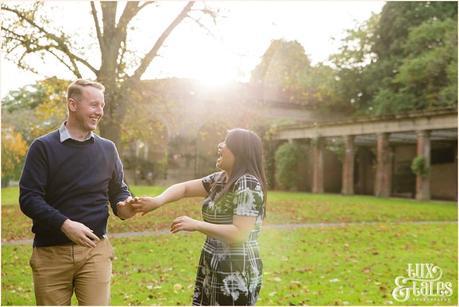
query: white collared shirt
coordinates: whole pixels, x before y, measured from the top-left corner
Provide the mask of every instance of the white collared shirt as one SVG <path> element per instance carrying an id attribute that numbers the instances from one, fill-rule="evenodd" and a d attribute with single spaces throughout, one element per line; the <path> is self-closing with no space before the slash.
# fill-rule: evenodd
<path id="1" fill-rule="evenodd" d="M 62 123 L 59 129 L 60 138 L 60 142 L 62 143 L 67 140 L 70 139 L 77 140 L 75 141 L 83 142 L 88 140 L 92 138 L 94 138 L 94 133 L 91 131 L 89 135 L 83 140 L 78 140 L 72 137 L 69 132 L 67 128 L 66 127 L 66 123 L 67 123 L 66 121 Z"/>

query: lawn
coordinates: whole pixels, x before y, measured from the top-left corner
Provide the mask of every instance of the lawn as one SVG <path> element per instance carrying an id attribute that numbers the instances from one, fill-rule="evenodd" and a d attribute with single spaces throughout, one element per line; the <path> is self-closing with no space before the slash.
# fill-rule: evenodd
<path id="1" fill-rule="evenodd" d="M 283 192 L 269 192 L 268 197 L 266 224 L 319 223 L 354 222 L 392 222 L 415 221 L 457 221 L 457 205 L 453 202 L 442 202 L 436 201 L 420 202 L 409 199 L 385 198 L 385 199 L 368 196 L 345 196 L 333 194 L 320 194 Z M 127 221 L 122 221 L 112 215 L 109 224 L 109 232 L 113 233 L 152 230 L 168 228 L 173 218 L 182 215 L 188 215 L 195 218 L 200 218 L 200 199 L 195 198 L 180 201 L 174 204 L 169 204 L 159 209 L 156 213 L 152 213 Z M 2 189 L 2 240 L 8 240 L 32 238 L 31 227 L 31 221 L 20 210 L 18 204 L 18 192 L 16 188 Z M 137 195 L 158 195 L 162 188 L 153 187 L 136 186 L 131 189 Z"/>
<path id="2" fill-rule="evenodd" d="M 407 263 L 436 263 L 443 271 L 442 281 L 452 281 L 454 292 L 447 302 L 417 302 L 412 300 L 403 304 L 439 305 L 443 304 L 452 305 L 457 303 L 457 224 L 437 225 L 388 225 L 382 224 L 288 230 L 270 229 L 264 231 L 260 241 L 262 256 L 264 260 L 264 283 L 258 305 L 377 305 L 398 304 L 391 296 L 391 291 L 395 287 L 394 280 L 397 276 L 406 275 Z M 196 266 L 204 237 L 198 234 L 167 235 L 152 237 L 140 237 L 124 239 L 112 239 L 116 254 L 112 287 L 112 305 L 190 305 Z M 2 248 L 2 305 L 34 305 L 31 274 L 28 264 L 31 249 L 30 245 L 8 246 Z"/>
<path id="3" fill-rule="evenodd" d="M 268 215 L 260 241 L 261 254 L 264 261 L 264 282 L 258 305 L 457 305 L 457 300 L 457 217 L 457 205 L 452 202 L 419 202 L 401 199 L 383 199 L 362 196 L 318 195 L 303 193 L 270 192 Z M 195 271 L 204 237 L 200 234 L 181 234 L 175 235 L 167 234 L 152 236 L 111 239 L 116 254 L 112 284 L 112 305 L 190 305 Z M 391 296 L 396 276 L 407 276 L 407 263 L 433 263 L 441 268 L 443 273 L 441 280 L 453 283 L 453 294 L 444 301 L 417 301 L 413 299 L 403 303 L 396 302 Z M 2 249 L 2 305 L 34 305 L 31 274 L 28 262 L 31 252 L 31 245 L 4 245 Z M 110 233 L 129 231 L 161 229 L 168 226 L 173 217 L 183 214 L 199 217 L 199 199 L 192 199 L 162 208 L 144 217 L 122 222 L 114 218 L 110 219 Z M 2 194 L 2 238 L 30 238 L 30 222 L 23 217 L 14 201 L 18 193 L 10 190 Z M 354 222 L 374 220 L 373 224 L 288 229 L 268 227 L 270 224 Z M 160 188 L 134 187 L 134 192 L 139 195 L 159 193 Z M 413 224 L 399 223 L 411 221 L 439 221 L 426 224 Z"/>

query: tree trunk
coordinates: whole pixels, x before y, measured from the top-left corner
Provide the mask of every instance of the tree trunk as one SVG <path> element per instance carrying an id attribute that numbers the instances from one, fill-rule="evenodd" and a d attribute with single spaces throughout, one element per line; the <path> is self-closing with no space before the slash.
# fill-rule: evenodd
<path id="1" fill-rule="evenodd" d="M 101 136 L 110 140 L 116 144 L 119 151 L 121 151 L 121 140 L 122 128 L 125 116 L 127 106 L 133 103 L 135 103 L 140 91 L 139 82 L 129 79 L 118 85 L 113 78 L 104 82 L 101 75 L 100 82 L 106 87 L 105 94 L 105 101 L 106 105 L 104 111 L 104 116 L 100 124 L 100 132 Z"/>
<path id="2" fill-rule="evenodd" d="M 104 115 L 101 122 L 99 126 L 100 130 L 100 135 L 105 138 L 109 139 L 115 143 L 118 149 L 120 148 L 121 134 L 121 125 L 123 118 L 123 114 L 119 112 L 120 101 L 116 85 L 104 83 L 103 79 L 99 81 L 106 87 L 105 94 L 105 100 L 106 106 L 104 109 Z"/>

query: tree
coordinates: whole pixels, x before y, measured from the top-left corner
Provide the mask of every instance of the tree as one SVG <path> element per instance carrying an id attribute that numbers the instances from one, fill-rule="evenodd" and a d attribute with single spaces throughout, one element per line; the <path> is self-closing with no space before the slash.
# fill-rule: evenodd
<path id="1" fill-rule="evenodd" d="M 376 53 L 379 59 L 385 59 L 393 57 L 398 57 L 406 55 L 404 51 L 404 42 L 413 28 L 418 26 L 428 20 L 441 20 L 449 18 L 457 18 L 457 2 L 453 1 L 438 2 L 436 1 L 411 1 L 409 2 L 387 2 L 384 6 L 381 13 L 379 22 L 375 30 L 374 35 L 375 39 L 372 51 Z"/>
<path id="2" fill-rule="evenodd" d="M 404 112 L 415 109 L 420 110 L 437 107 L 457 105 L 457 3 L 449 2 L 387 2 L 380 14 L 374 15 L 356 29 L 349 30 L 339 53 L 330 57 L 337 68 L 337 96 L 336 105 L 343 107 L 352 104 L 355 114 L 383 114 Z"/>
<path id="3" fill-rule="evenodd" d="M 2 122 L 8 125 L 21 134 L 25 141 L 29 144 L 37 137 L 59 127 L 64 120 L 67 112 L 66 103 L 66 90 L 68 85 L 68 81 L 53 77 L 39 81 L 35 84 L 26 86 L 17 90 L 11 91 L 2 101 Z"/>
<path id="4" fill-rule="evenodd" d="M 289 104 L 305 105 L 312 109 L 317 109 L 320 111 L 329 111 L 330 106 L 336 107 L 335 86 L 335 80 L 336 74 L 333 68 L 322 63 L 312 66 L 310 61 L 302 45 L 296 41 L 288 41 L 280 39 L 278 40 L 273 40 L 265 52 L 260 62 L 251 73 L 251 84 L 262 90 L 266 101 L 267 100 Z"/>
<path id="5" fill-rule="evenodd" d="M 261 87 L 273 100 L 280 99 L 284 99 L 290 102 L 295 103 L 305 104 L 307 99 L 307 88 L 305 88 L 305 82 L 306 76 L 311 66 L 308 58 L 302 45 L 296 41 L 287 41 L 281 39 L 277 40 L 273 40 L 268 48 L 265 52 L 260 63 L 256 66 L 251 75 L 251 83 Z"/>
<path id="6" fill-rule="evenodd" d="M 442 105 L 452 105 L 457 104 L 457 23 L 453 19 L 449 18 L 444 20 L 429 20 L 412 29 L 409 34 L 406 42 L 403 47 L 403 52 L 408 55 L 403 59 L 395 78 L 394 82 L 398 84 L 401 92 L 411 92 L 417 97 L 423 98 L 416 105 L 417 108 L 427 108 Z M 451 95 L 452 91 L 456 93 L 455 95 Z"/>
<path id="7" fill-rule="evenodd" d="M 124 119 L 124 115 L 133 95 L 139 88 L 139 81 L 152 61 L 158 54 L 161 47 L 174 30 L 187 16 L 202 26 L 201 17 L 205 15 L 212 17 L 215 23 L 216 13 L 208 8 L 194 9 L 195 1 L 188 1 L 179 13 L 170 23 L 144 55 L 139 55 L 128 46 L 128 35 L 132 30 L 130 25 L 136 16 L 154 1 L 127 1 L 121 14 L 117 15 L 120 3 L 116 1 L 101 1 L 98 6 L 93 0 L 89 4 L 96 34 L 97 40 L 96 44 L 100 55 L 100 64 L 96 66 L 83 51 L 85 47 L 78 43 L 75 37 L 69 35 L 52 23 L 42 12 L 43 7 L 51 4 L 42 2 L 24 5 L 10 5 L 5 2 L 1 4 L 3 40 L 3 47 L 8 58 L 16 62 L 19 67 L 26 69 L 34 69 L 24 61 L 32 55 L 50 56 L 54 58 L 77 78 L 94 78 L 106 86 L 106 103 L 104 119 L 100 124 L 100 134 L 119 144 L 121 137 L 121 126 Z M 129 56 L 134 54 L 138 59 Z"/>
<path id="8" fill-rule="evenodd" d="M 1 137 L 2 135 L 1 154 L 1 169 L 2 185 L 7 186 L 9 180 L 18 178 L 24 161 L 23 162 L 27 149 L 27 145 L 25 141 L 22 137 L 20 133 L 16 132 L 13 128 L 6 125 L 2 125 L 2 130 Z"/>
<path id="9" fill-rule="evenodd" d="M 372 50 L 377 56 L 377 61 L 373 66 L 373 80 L 382 80 L 379 86 L 374 88 L 370 104 L 370 113 L 381 114 L 403 112 L 414 109 L 420 110 L 435 107 L 457 105 L 457 73 L 453 76 L 455 68 L 457 72 L 457 2 L 408 2 L 404 3 L 388 2 L 382 10 L 380 20 L 374 32 L 375 41 Z"/>
<path id="10" fill-rule="evenodd" d="M 268 48 L 262 57 L 262 61 L 256 67 L 252 73 L 252 82 L 259 82 L 272 85 L 279 85 L 289 87 L 293 85 L 301 79 L 303 74 L 310 66 L 310 62 L 302 45 L 296 41 L 287 41 L 281 39 L 277 40 L 273 40 Z"/>
<path id="11" fill-rule="evenodd" d="M 295 143 L 284 143 L 278 147 L 275 153 L 275 165 L 276 173 L 275 177 L 277 185 L 282 189 L 295 190 L 302 190 L 301 183 L 304 179 L 305 174 L 301 174 L 300 169 L 301 169 L 300 165 L 304 159 L 305 148 L 301 145 L 294 142 Z"/>

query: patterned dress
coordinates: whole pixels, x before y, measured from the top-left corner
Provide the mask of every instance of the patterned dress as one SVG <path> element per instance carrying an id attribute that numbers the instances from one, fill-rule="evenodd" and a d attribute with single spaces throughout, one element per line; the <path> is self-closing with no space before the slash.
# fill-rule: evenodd
<path id="1" fill-rule="evenodd" d="M 261 286 L 263 265 L 260 258 L 257 240 L 261 227 L 264 209 L 263 193 L 260 182 L 252 175 L 245 175 L 239 178 L 231 189 L 220 198 L 219 194 L 225 185 L 223 173 L 217 172 L 203 178 L 202 182 L 209 195 L 203 202 L 202 212 L 204 221 L 216 224 L 232 224 L 234 215 L 256 217 L 256 223 L 247 240 L 241 243 L 230 244 L 218 239 L 207 237 L 200 258 L 197 274 L 193 299 L 193 305 L 255 305 Z"/>

